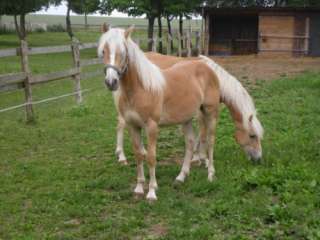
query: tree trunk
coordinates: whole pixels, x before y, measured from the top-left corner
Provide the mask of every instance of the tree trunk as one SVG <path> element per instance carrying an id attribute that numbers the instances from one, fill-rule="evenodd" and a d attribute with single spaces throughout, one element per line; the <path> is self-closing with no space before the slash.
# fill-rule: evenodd
<path id="1" fill-rule="evenodd" d="M 148 51 L 152 51 L 153 39 L 154 25 L 155 17 L 153 16 L 148 16 Z"/>
<path id="2" fill-rule="evenodd" d="M 19 38 L 20 39 L 21 39 L 21 35 L 19 26 L 17 18 L 17 15 L 14 15 L 14 20 L 16 32 Z"/>
<path id="3" fill-rule="evenodd" d="M 87 12 L 84 13 L 85 17 L 85 29 L 89 28 L 88 27 L 87 13 Z"/>
<path id="4" fill-rule="evenodd" d="M 25 20 L 25 14 L 23 13 L 21 14 L 20 15 L 20 31 L 21 39 L 19 40 L 24 40 L 26 39 L 26 35 Z"/>
<path id="5" fill-rule="evenodd" d="M 15 27 L 17 34 L 20 40 L 25 40 L 26 36 L 25 23 L 25 14 L 21 14 L 20 17 L 20 25 L 18 22 L 17 15 L 14 15 L 14 19 Z"/>
<path id="6" fill-rule="evenodd" d="M 70 13 L 71 9 L 69 3 L 68 6 L 66 18 L 66 29 L 68 34 L 71 39 L 72 39 L 74 35 L 72 31 L 70 17 Z"/>
<path id="7" fill-rule="evenodd" d="M 163 45 L 162 32 L 162 28 L 161 15 L 159 15 L 158 18 L 158 31 L 159 47 L 159 53 L 163 53 Z"/>
<path id="8" fill-rule="evenodd" d="M 181 41 L 180 45 L 181 43 L 181 47 L 183 50 L 183 15 L 181 14 L 179 14 L 179 32 L 181 37 Z"/>
<path id="9" fill-rule="evenodd" d="M 171 24 L 171 20 L 169 15 L 167 15 L 167 21 L 168 29 L 168 33 L 171 37 L 170 43 L 171 53 L 173 50 L 173 42 L 172 33 Z"/>

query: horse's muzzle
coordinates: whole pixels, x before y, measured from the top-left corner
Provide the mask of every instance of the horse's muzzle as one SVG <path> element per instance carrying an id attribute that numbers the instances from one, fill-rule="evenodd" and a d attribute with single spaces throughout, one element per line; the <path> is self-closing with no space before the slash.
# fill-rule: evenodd
<path id="1" fill-rule="evenodd" d="M 116 91 L 118 88 L 119 87 L 118 80 L 114 79 L 110 81 L 106 80 L 105 79 L 105 83 L 107 87 L 110 91 Z"/>

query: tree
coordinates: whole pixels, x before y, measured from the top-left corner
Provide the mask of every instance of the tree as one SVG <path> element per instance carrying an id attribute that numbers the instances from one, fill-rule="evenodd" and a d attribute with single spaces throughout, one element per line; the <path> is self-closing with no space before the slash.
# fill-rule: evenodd
<path id="1" fill-rule="evenodd" d="M 50 3 L 58 3 L 58 1 L 50 0 L 18 0 L 14 1 L 10 0 L 1 0 L 0 4 L 1 14 L 11 15 L 14 16 L 14 21 L 17 34 L 20 40 L 25 40 L 26 36 L 25 17 L 27 13 L 38 11 L 44 7 L 48 7 Z M 19 20 L 18 22 L 18 18 L 19 16 Z"/>
<path id="2" fill-rule="evenodd" d="M 126 0 L 102 0 L 101 7 L 101 13 L 110 13 L 113 11 L 112 10 L 116 9 L 121 12 L 127 13 L 130 16 L 140 16 L 144 14 L 145 14 L 147 19 L 148 19 L 148 39 L 153 39 L 154 28 L 154 24 L 155 20 L 159 15 L 159 11 L 160 13 L 162 8 L 161 6 L 162 2 L 161 0 L 134 0 L 130 1 Z M 149 52 L 152 48 L 152 43 L 150 40 L 148 43 L 148 46 Z"/>
<path id="3" fill-rule="evenodd" d="M 72 11 L 78 14 L 84 14 L 85 18 L 85 27 L 87 28 L 88 23 L 87 19 L 87 15 L 91 13 L 93 13 L 99 9 L 100 1 L 101 0 L 79 0 L 77 1 L 71 1 L 71 5 L 70 3 L 71 9 Z"/>
<path id="4" fill-rule="evenodd" d="M 171 34 L 171 23 L 170 16 L 173 17 L 178 17 L 179 19 L 179 30 L 181 37 L 183 34 L 183 19 L 185 18 L 190 19 L 192 14 L 195 13 L 197 8 L 199 8 L 204 1 L 202 0 L 187 0 L 189 1 L 181 0 L 164 0 L 163 8 L 164 10 L 164 14 L 167 16 L 168 28 L 170 31 L 169 33 Z M 183 40 L 181 40 L 181 47 L 183 44 Z"/>

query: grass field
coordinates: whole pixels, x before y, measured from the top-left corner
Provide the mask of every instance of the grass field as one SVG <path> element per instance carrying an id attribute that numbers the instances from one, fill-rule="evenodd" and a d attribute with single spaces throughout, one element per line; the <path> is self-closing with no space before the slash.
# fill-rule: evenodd
<path id="1" fill-rule="evenodd" d="M 76 106 L 73 97 L 36 106 L 37 121 L 33 124 L 25 124 L 23 109 L 0 114 L 0 239 L 202 239 L 320 239 L 320 111 L 319 107 L 320 87 L 320 74 L 308 72 L 293 78 L 284 78 L 270 82 L 258 81 L 248 89 L 255 100 L 261 120 L 265 128 L 265 137 L 263 142 L 264 160 L 263 165 L 254 165 L 249 162 L 233 138 L 234 127 L 227 110 L 223 107 L 218 126 L 215 156 L 217 180 L 211 184 L 207 180 L 207 170 L 203 167 L 193 167 L 190 176 L 182 186 L 172 186 L 180 168 L 176 160 L 182 158 L 184 145 L 182 135 L 178 126 L 161 129 L 158 145 L 158 202 L 150 204 L 144 200 L 135 201 L 132 193 L 136 177 L 134 161 L 129 140 L 127 136 L 125 146 L 130 162 L 129 166 L 119 166 L 114 155 L 115 144 L 116 114 L 111 94 L 104 87 L 101 78 L 93 78 L 82 81 L 82 87 L 95 89 L 84 96 L 85 102 L 80 106 Z M 44 72 L 64 69 L 72 61 L 69 53 L 31 56 L 32 71 Z M 35 87 L 33 93 L 36 100 L 72 91 L 73 85 L 69 79 Z M 23 102 L 23 91 L 0 93 L 0 108 Z M 0 73 L 15 71 L 20 68 L 17 58 L 0 59 Z M 40 39 L 30 35 L 31 45 L 47 45 L 47 38 Z M 95 56 L 94 50 L 82 52 L 84 59 Z M 91 41 L 91 37 L 83 34 L 82 41 Z M 59 35 L 52 35 L 51 40 L 59 41 Z M 1 41 L 11 38 L 4 36 Z"/>

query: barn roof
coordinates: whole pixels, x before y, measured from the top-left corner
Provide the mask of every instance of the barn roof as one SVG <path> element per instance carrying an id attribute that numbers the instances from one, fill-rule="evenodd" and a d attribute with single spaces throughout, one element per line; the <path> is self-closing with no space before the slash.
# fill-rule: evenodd
<path id="1" fill-rule="evenodd" d="M 278 14 L 285 13 L 320 13 L 320 7 L 220 7 L 220 8 L 209 6 L 204 6 L 203 9 L 205 15 L 209 13 L 211 14 L 220 15 L 256 15 L 262 13 L 280 13 Z"/>

